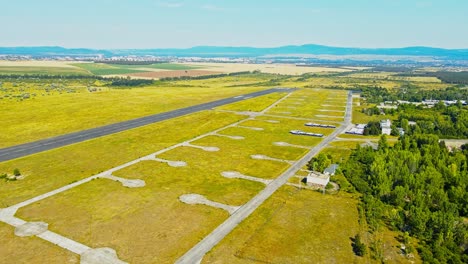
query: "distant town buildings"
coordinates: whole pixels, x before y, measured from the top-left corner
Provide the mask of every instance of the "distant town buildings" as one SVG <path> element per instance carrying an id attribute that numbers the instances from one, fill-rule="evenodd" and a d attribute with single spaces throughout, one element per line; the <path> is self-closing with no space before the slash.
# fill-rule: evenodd
<path id="1" fill-rule="evenodd" d="M 401 100 L 396 100 L 398 101 L 386 101 L 377 106 L 380 109 L 396 109 L 398 105 L 403 104 L 423 105 L 424 106 L 428 108 L 434 107 L 435 105 L 441 101 L 443 102 L 445 106 L 447 106 L 454 105 L 458 103 L 458 100 L 424 100 L 420 102 L 413 102 Z M 463 105 L 467 105 L 467 102 L 464 100 L 460 100 L 461 104 Z"/>

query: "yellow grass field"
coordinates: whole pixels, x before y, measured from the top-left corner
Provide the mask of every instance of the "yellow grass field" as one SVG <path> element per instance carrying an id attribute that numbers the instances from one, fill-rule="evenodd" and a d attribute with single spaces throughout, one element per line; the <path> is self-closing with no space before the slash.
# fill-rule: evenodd
<path id="1" fill-rule="evenodd" d="M 205 256 L 202 263 L 370 263 L 369 259 L 355 256 L 352 249 L 350 238 L 359 232 L 358 215 L 356 207 L 356 199 L 345 196 L 323 195 L 318 192 L 307 190 L 299 190 L 294 187 L 285 186 L 280 189 L 243 222 L 219 244 Z"/>
<path id="2" fill-rule="evenodd" d="M 181 117 L 99 138 L 17 159 L 0 163 L 0 173 L 10 173 L 15 168 L 19 168 L 26 179 L 10 182 L 0 181 L 0 208 L 9 206 L 76 181 L 90 176 L 172 145 L 224 126 L 240 120 L 242 116 L 226 113 L 214 113 L 211 110 Z M 180 133 L 181 129 L 186 133 Z"/>
<path id="3" fill-rule="evenodd" d="M 76 68 L 75 66 L 71 65 L 71 62 L 61 61 L 36 61 L 32 60 L 22 61 L 12 61 L 0 60 L 0 67 L 45 67 L 72 68 Z M 76 63 L 78 62 L 74 62 L 72 63 Z"/>
<path id="4" fill-rule="evenodd" d="M 123 89 L 104 89 L 94 93 L 87 92 L 85 88 L 81 88 L 81 92 L 56 94 L 45 96 L 39 96 L 29 99 L 20 101 L 6 100 L 0 100 L 0 122 L 3 126 L 0 136 L 0 148 L 33 141 L 54 136 L 122 121 L 167 111 L 246 93 L 257 91 L 264 88 L 241 87 L 233 89 L 216 87 L 210 88 L 191 87 L 180 89 L 176 89 L 169 87 L 144 87 L 146 88 Z"/>
<path id="5" fill-rule="evenodd" d="M 243 205 L 263 188 L 263 184 L 246 180 L 224 178 L 219 174 L 224 171 L 235 170 L 247 175 L 268 179 L 277 178 L 289 165 L 285 162 L 252 159 L 249 155 L 262 154 L 281 159 L 296 160 L 308 150 L 300 148 L 274 146 L 272 142 L 281 141 L 310 146 L 320 142 L 319 138 L 294 136 L 288 132 L 291 127 L 303 127 L 303 120 L 282 120 L 278 123 L 270 123 L 261 119 L 241 122 L 241 126 L 264 128 L 261 132 L 239 127 L 232 127 L 218 133 L 228 135 L 244 136 L 245 140 L 237 140 L 216 136 L 208 136 L 191 143 L 200 146 L 215 146 L 221 149 L 217 152 L 208 152 L 190 147 L 178 147 L 157 156 L 169 160 L 182 160 L 188 163 L 187 167 L 175 168 L 153 161 L 145 161 L 118 171 L 113 175 L 130 179 L 143 179 L 146 183 L 145 188 L 137 189 L 124 188 L 119 184 L 106 179 L 99 179 L 25 207 L 18 211 L 18 216 L 29 221 L 46 221 L 50 229 L 92 247 L 113 247 L 123 260 L 135 263 L 173 262 L 229 216 L 225 211 L 201 205 L 186 205 L 177 200 L 180 195 L 190 193 L 201 194 L 214 201 L 232 205 Z M 23 180 L 10 183 L 1 192 L 3 201 L 9 204 L 79 179 L 93 171 L 101 171 L 104 164 L 109 166 L 130 155 L 139 156 L 152 146 L 156 150 L 173 142 L 179 142 L 184 138 L 234 122 L 245 116 L 214 111 L 200 113 L 132 130 L 20 159 L 10 163 L 23 168 L 27 177 Z M 258 105 L 269 105 L 272 101 L 271 95 L 254 99 L 265 102 Z M 44 167 L 41 164 L 50 164 L 50 159 L 57 159 L 60 166 Z M 305 127 L 306 131 L 325 132 L 319 129 Z M 306 91 L 311 96 L 324 91 Z M 57 215 L 60 208 L 69 208 Z M 172 134 L 176 131 L 187 131 L 186 133 Z M 79 149 L 87 151 L 81 155 Z M 15 192 L 15 198 L 11 197 L 11 192 Z M 29 188 L 32 183 L 36 188 Z M 100 162 L 95 161 L 98 155 Z"/>
<path id="6" fill-rule="evenodd" d="M 14 235 L 14 228 L 4 223 L 0 222 L 0 263 L 10 264 L 11 263 L 60 263 L 75 264 L 79 263 L 79 256 L 76 255 L 66 250 L 56 246 L 39 238 L 33 237 L 19 237 Z"/>
<path id="7" fill-rule="evenodd" d="M 305 73 L 311 73 L 334 72 L 348 72 L 353 71 L 350 69 L 326 67 L 314 67 L 298 66 L 291 64 L 254 64 L 232 63 L 192 63 L 190 64 L 203 67 L 203 70 L 216 71 L 228 73 L 237 72 L 250 71 L 254 71 L 258 70 L 264 73 L 280 74 L 289 75 L 301 75 Z"/>

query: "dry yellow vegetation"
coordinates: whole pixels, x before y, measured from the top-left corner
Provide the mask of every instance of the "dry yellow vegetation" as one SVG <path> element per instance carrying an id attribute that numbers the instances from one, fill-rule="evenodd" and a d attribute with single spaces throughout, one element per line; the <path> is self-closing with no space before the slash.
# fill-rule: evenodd
<path id="1" fill-rule="evenodd" d="M 201 66 L 205 70 L 216 71 L 228 73 L 237 72 L 250 71 L 254 71 L 258 70 L 264 73 L 280 74 L 289 75 L 301 75 L 305 73 L 311 73 L 334 72 L 349 72 L 353 70 L 349 69 L 340 68 L 324 67 L 317 67 L 297 66 L 293 64 L 254 64 L 232 63 L 191 63 L 191 65 Z"/>
<path id="2" fill-rule="evenodd" d="M 56 61 L 36 60 L 14 61 L 0 60 L 0 67 L 55 67 L 72 68 L 76 68 L 75 66 L 71 65 L 72 62 L 61 61 Z M 80 63 L 78 62 L 73 62 L 74 63 Z"/>

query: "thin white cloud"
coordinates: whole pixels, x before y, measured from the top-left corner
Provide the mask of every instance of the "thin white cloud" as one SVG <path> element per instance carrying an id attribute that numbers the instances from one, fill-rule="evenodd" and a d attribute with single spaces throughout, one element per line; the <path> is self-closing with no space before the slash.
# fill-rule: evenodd
<path id="1" fill-rule="evenodd" d="M 433 6 L 433 3 L 430 1 L 420 1 L 416 3 L 416 6 L 420 8 L 428 8 Z"/>
<path id="2" fill-rule="evenodd" d="M 184 4 L 181 2 L 164 2 L 160 1 L 162 2 L 158 2 L 158 5 L 163 7 L 170 8 L 178 8 L 183 6 Z"/>
<path id="3" fill-rule="evenodd" d="M 215 11 L 221 11 L 225 10 L 224 8 L 210 4 L 205 4 L 207 5 L 203 5 L 201 8 L 206 10 Z"/>

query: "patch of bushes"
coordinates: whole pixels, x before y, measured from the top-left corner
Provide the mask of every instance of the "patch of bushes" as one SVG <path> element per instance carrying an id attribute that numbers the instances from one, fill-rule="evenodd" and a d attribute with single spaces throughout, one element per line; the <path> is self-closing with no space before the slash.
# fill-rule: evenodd
<path id="1" fill-rule="evenodd" d="M 360 256 L 364 256 L 366 253 L 367 249 L 366 245 L 362 242 L 361 237 L 358 233 L 352 240 L 353 240 L 353 245 L 352 243 L 353 251 L 354 251 L 356 255 Z"/>

